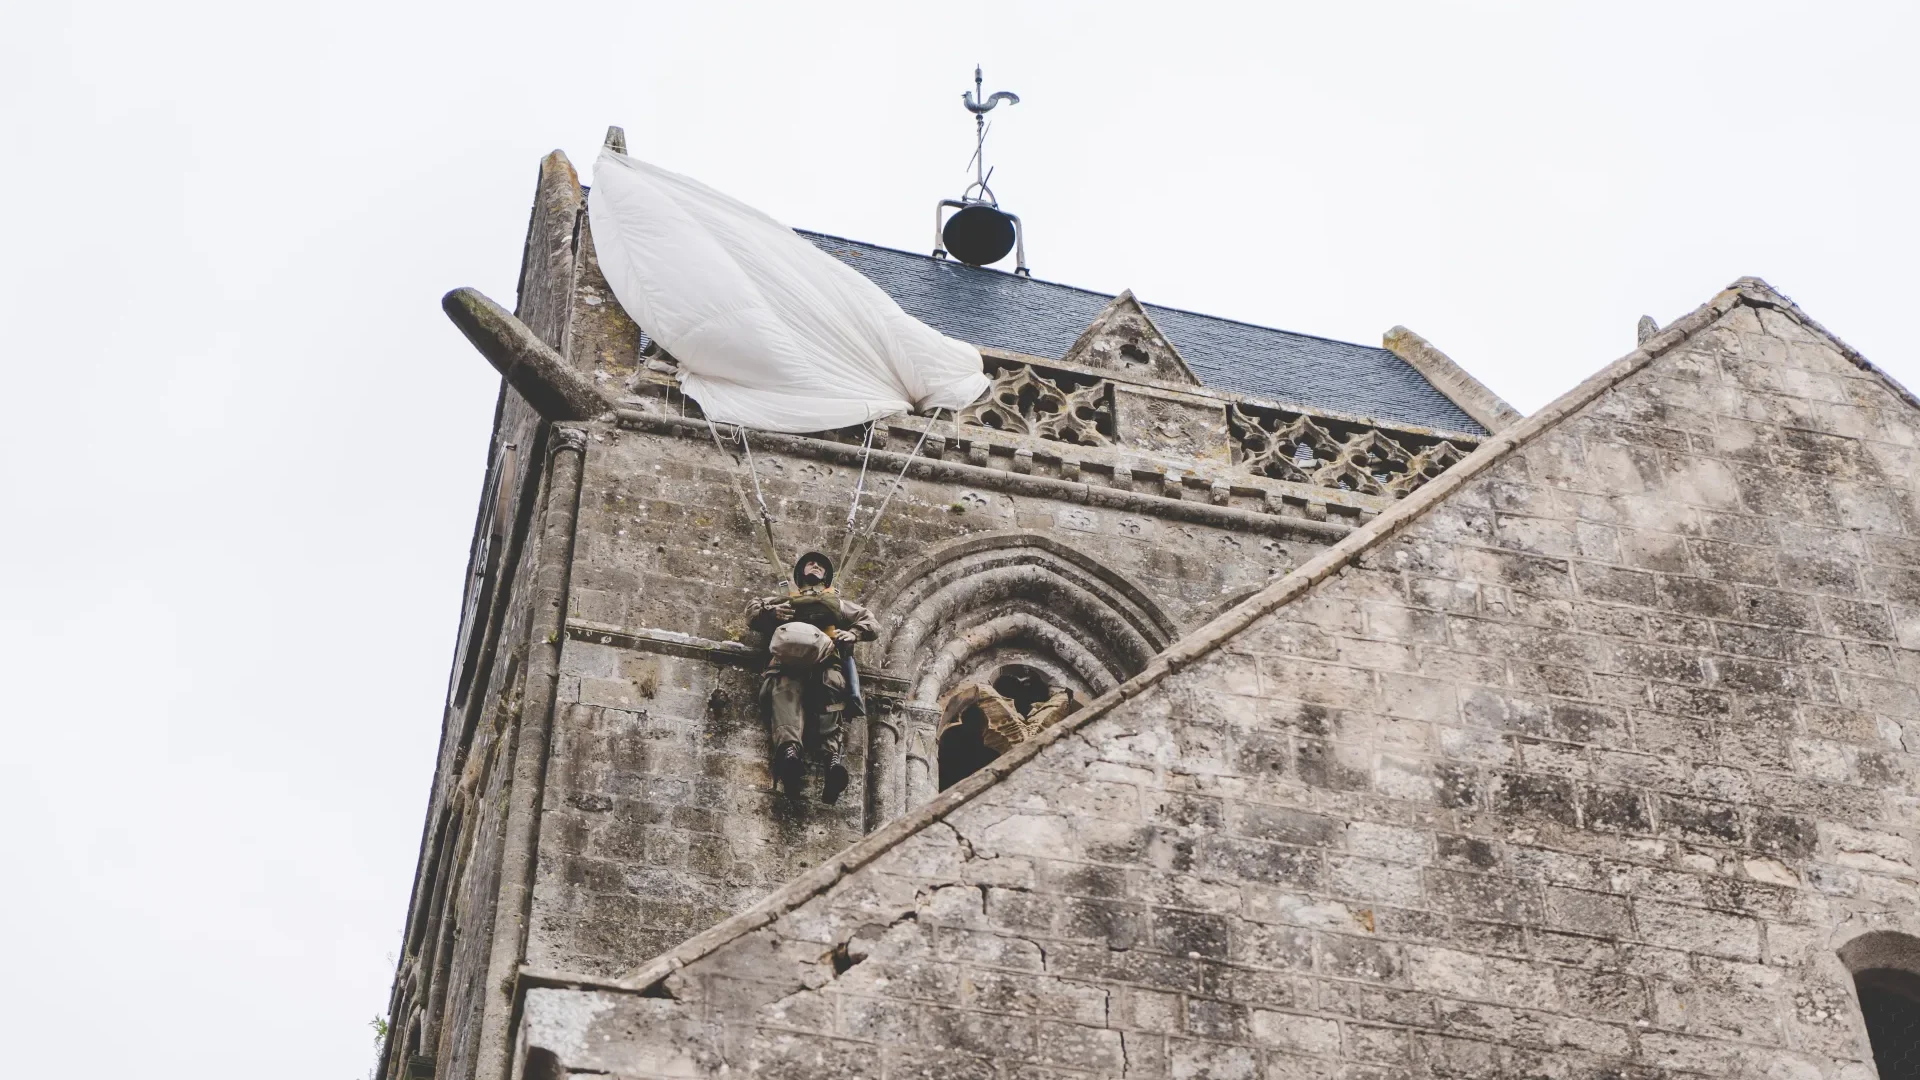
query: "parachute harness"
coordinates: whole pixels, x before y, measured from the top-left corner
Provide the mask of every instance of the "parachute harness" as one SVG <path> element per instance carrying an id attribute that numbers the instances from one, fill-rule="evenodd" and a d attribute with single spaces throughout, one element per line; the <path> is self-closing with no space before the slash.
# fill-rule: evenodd
<path id="1" fill-rule="evenodd" d="M 851 576 L 856 560 L 860 557 L 937 423 L 940 409 L 930 417 L 887 492 L 864 527 L 856 526 L 878 421 L 869 422 L 863 442 L 861 466 L 847 518 L 847 535 L 836 564 L 843 569 L 843 576 Z M 774 532 L 772 516 L 758 480 L 757 469 L 746 426 L 735 426 L 753 491 L 751 502 L 736 473 L 730 470 L 728 476 L 744 515 L 750 520 L 758 517 L 764 553 L 772 567 L 784 576 L 790 565 L 782 558 Z M 739 460 L 726 446 L 711 418 L 704 417 L 716 449 L 731 460 Z"/>
<path id="2" fill-rule="evenodd" d="M 847 515 L 846 528 L 850 538 L 854 527 L 857 513 L 863 495 L 865 478 L 871 453 L 877 421 L 869 421 L 866 426 L 861 462 L 861 466 L 855 492 Z M 842 556 L 846 553 L 843 547 Z"/>
<path id="3" fill-rule="evenodd" d="M 857 508 L 861 492 L 856 488 L 854 509 L 850 509 L 847 541 L 843 546 L 839 563 L 845 576 L 852 577 L 855 569 L 855 560 L 864 553 L 866 542 L 872 536 L 893 498 L 903 484 L 904 478 L 937 423 L 939 410 L 937 408 L 927 422 L 913 449 L 907 457 L 888 492 L 865 527 L 857 533 L 853 530 L 854 512 Z M 863 454 L 862 473 L 863 479 L 867 460 Z M 872 432 L 870 427 L 868 445 L 870 450 Z"/>
<path id="4" fill-rule="evenodd" d="M 755 465 L 745 426 L 736 426 L 738 437 L 745 454 L 747 469 L 753 485 L 754 503 L 750 503 L 737 475 L 729 470 L 728 476 L 745 516 L 751 521 L 754 516 L 754 504 L 758 506 L 758 517 L 761 524 L 764 553 L 775 570 L 781 574 L 787 573 L 787 568 L 781 557 L 774 535 L 772 519 L 759 484 Z M 704 417 L 717 450 L 732 461 L 734 457 L 725 447 L 711 418 Z"/>

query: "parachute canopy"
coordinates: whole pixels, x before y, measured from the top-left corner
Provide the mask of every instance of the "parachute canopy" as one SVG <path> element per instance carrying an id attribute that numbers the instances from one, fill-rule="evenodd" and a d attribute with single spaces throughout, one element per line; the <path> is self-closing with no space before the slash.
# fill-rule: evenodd
<path id="1" fill-rule="evenodd" d="M 779 432 L 812 432 L 853 425 L 902 411 L 965 407 L 989 387 L 978 348 L 943 335 L 907 314 L 879 288 L 775 219 L 691 179 L 605 149 L 596 162 L 589 202 L 590 225 L 599 265 L 614 294 L 635 322 L 681 364 L 683 389 L 712 420 Z"/>

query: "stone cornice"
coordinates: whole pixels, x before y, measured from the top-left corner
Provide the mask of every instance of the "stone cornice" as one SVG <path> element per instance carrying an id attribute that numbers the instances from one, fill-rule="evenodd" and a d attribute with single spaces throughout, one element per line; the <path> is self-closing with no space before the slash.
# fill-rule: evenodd
<path id="1" fill-rule="evenodd" d="M 1497 433 L 1522 419 L 1523 415 L 1420 335 L 1402 326 L 1394 326 L 1383 335 L 1383 347 L 1411 366 L 1437 390 L 1492 433 Z"/>
<path id="2" fill-rule="evenodd" d="M 972 464 L 1162 494 L 1180 489 L 1203 501 L 1325 520 L 1329 511 L 1366 521 L 1427 480 L 1418 475 L 1377 484 L 1350 482 L 1341 464 L 1351 439 L 1360 438 L 1359 461 L 1408 462 L 1424 448 L 1448 442 L 1459 452 L 1442 454 L 1455 459 L 1476 447 L 1487 436 L 1391 423 L 1159 379 L 1114 376 L 1114 371 L 984 349 L 988 370 L 997 372 L 993 391 L 943 429 L 926 418 L 902 414 L 886 418 L 882 431 L 911 442 L 931 430 L 929 457 L 942 457 L 942 443 L 955 444 Z M 1265 425 L 1269 436 L 1300 416 L 1316 424 L 1315 469 L 1297 470 L 1242 465 L 1244 435 L 1234 423 Z M 685 413 L 685 402 L 673 373 L 642 371 L 633 381 L 621 407 L 640 413 Z M 1170 403 L 1184 410 L 1150 436 L 1157 421 L 1170 417 L 1126 404 L 1149 400 Z M 1023 403 L 1027 387 L 1054 401 L 1048 407 L 1007 404 L 1017 388 Z M 1330 463 L 1342 482 L 1301 478 Z M 1097 410 L 1099 417 L 1066 419 L 1079 405 Z M 1089 405 L 1082 396 L 1100 387 L 1105 405 Z M 845 442 L 847 433 L 827 431 L 809 437 Z M 1100 435 L 1078 429 L 1099 423 Z M 1117 439 L 1111 425 L 1119 421 L 1122 428 Z"/>
<path id="3" fill-rule="evenodd" d="M 1452 429 L 1428 427 L 1302 404 L 1297 402 L 1220 390 L 1206 386 L 1141 377 L 1118 378 L 1113 371 L 1003 350 L 983 347 L 979 350 L 990 363 L 1023 364 L 1104 380 L 1128 388 L 1155 390 L 1180 400 L 1242 405 L 1310 415 L 1318 419 L 1380 429 L 1389 432 L 1477 445 L 1490 436 Z M 678 392 L 678 377 L 662 372 L 643 371 L 636 377 L 632 393 L 621 402 L 628 405 Z"/>
<path id="4" fill-rule="evenodd" d="M 1040 475 L 1096 483 L 1132 490 L 1165 488 L 1168 477 L 1210 502 L 1223 490 L 1230 504 L 1234 498 L 1267 503 L 1275 513 L 1301 513 L 1314 520 L 1325 520 L 1329 511 L 1362 522 L 1392 506 L 1395 500 L 1367 494 L 1276 479 L 1243 471 L 1220 462 L 1207 462 L 1125 446 L 1084 446 L 1026 436 L 979 425 L 954 425 L 951 419 L 902 414 L 886 418 L 881 432 L 910 446 L 929 428 L 928 456 L 957 455 L 991 468 L 1027 473 L 1038 467 Z M 621 411 L 660 415 L 678 403 L 678 399 L 630 397 L 623 400 Z M 858 436 L 826 432 L 785 438 L 803 438 L 843 445 L 857 445 Z M 1460 436 L 1469 451 L 1479 437 Z M 1120 383 L 1124 389 L 1135 390 L 1138 384 Z M 1238 399 L 1249 404 L 1260 404 L 1256 399 Z"/>
<path id="5" fill-rule="evenodd" d="M 930 424 L 934 429 L 926 452 L 912 463 L 913 476 L 1015 494 L 1107 508 L 1234 531 L 1324 543 L 1337 542 L 1354 526 L 1326 518 L 1330 509 L 1356 523 L 1370 519 L 1391 501 L 1250 476 L 1234 476 L 1231 481 L 1185 470 L 1141 469 L 1140 476 L 1155 486 L 1207 492 L 1208 502 L 1197 501 L 1119 486 L 1134 483 L 1135 466 L 1065 460 L 1057 456 L 1062 452 L 1113 455 L 1113 451 L 1050 443 L 1043 447 L 1000 444 L 990 429 L 962 428 L 958 439 L 968 443 L 969 462 L 944 460 L 945 446 L 933 447 L 943 425 L 923 417 L 902 417 L 888 421 L 894 429 L 916 436 Z M 784 453 L 858 467 L 862 456 L 861 446 L 816 436 L 756 432 L 752 437 L 762 452 Z M 710 437 L 704 420 L 621 407 L 615 419 L 619 428 L 706 442 Z M 875 448 L 868 465 L 872 469 L 897 472 L 908 465 L 909 454 Z M 1074 477 L 1039 475 L 1029 471 L 1042 458 L 1071 467 Z M 1225 505 L 1233 496 L 1262 499 L 1260 510 Z M 1280 494 L 1279 487 L 1299 492 Z"/>

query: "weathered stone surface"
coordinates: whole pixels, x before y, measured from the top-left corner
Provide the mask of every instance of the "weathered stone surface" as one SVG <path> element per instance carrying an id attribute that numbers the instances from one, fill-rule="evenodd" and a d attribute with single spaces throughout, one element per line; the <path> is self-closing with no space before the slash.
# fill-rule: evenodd
<path id="1" fill-rule="evenodd" d="M 626 992 L 600 991 L 525 1028 L 526 1044 L 568 1070 L 630 1077 L 680 1075 L 1038 1075 L 1450 1077 L 1869 1077 L 1873 1071 L 1848 968 L 1919 956 L 1911 727 L 1920 721 L 1920 661 L 1898 638 L 1911 604 L 1904 571 L 1920 560 L 1919 473 L 1880 464 L 1920 441 L 1920 411 L 1760 285 L 1745 283 L 1495 443 L 1347 542 L 1176 647 L 1144 674 L 1040 738 L 1001 780 L 980 775 L 842 857 L 853 869 L 818 879 L 648 966 Z"/>
<path id="2" fill-rule="evenodd" d="M 1413 367 L 1470 416 L 1491 431 L 1500 431 L 1521 419 L 1521 414 L 1422 336 L 1403 326 L 1394 326 L 1383 335 L 1383 346 Z"/>
<path id="3" fill-rule="evenodd" d="M 587 454 L 553 752 L 545 787 L 540 863 L 525 956 L 532 967 L 612 978 L 729 916 L 936 792 L 935 706 L 943 693 L 1012 659 L 1039 668 L 1086 700 L 1119 684 L 1180 634 L 1320 550 L 1315 544 L 1269 544 L 1222 530 L 1031 496 L 1019 497 L 908 475 L 864 559 L 844 570 L 845 582 L 881 614 L 882 639 L 862 652 L 878 720 L 850 731 L 847 748 L 855 783 L 836 807 L 774 795 L 758 698 L 758 639 L 746 631 L 745 601 L 773 589 L 780 575 L 761 556 L 724 471 L 734 467 L 708 441 L 609 427 L 596 430 Z M 817 545 L 837 547 L 859 466 L 798 456 L 763 438 L 754 459 L 786 553 Z M 669 631 L 693 644 L 676 652 L 661 648 Z"/>
<path id="4" fill-rule="evenodd" d="M 1226 411 L 1218 402 L 1154 389 L 1116 386 L 1114 390 L 1115 426 L 1128 441 L 1149 453 L 1197 461 L 1230 462 L 1233 444 L 1228 427 Z"/>
<path id="5" fill-rule="evenodd" d="M 755 1074 L 876 1076 L 1701 1077 L 1871 1075 L 1849 971 L 1880 965 L 1920 971 L 1911 726 L 1920 715 L 1920 516 L 1915 402 L 1760 283 L 1744 280 L 1560 401 L 1488 442 L 1295 409 L 1196 386 L 1130 296 L 1115 301 L 1062 362 L 987 351 L 999 395 L 961 417 L 900 417 L 876 427 L 862 513 L 907 469 L 874 541 L 843 580 L 883 615 L 882 637 L 862 653 L 873 715 L 849 734 L 855 782 L 839 806 L 771 797 L 757 697 L 761 642 L 744 628 L 742 600 L 771 586 L 739 444 L 723 452 L 599 276 L 577 177 L 559 154 L 543 162 L 515 320 L 482 304 L 462 308 L 506 366 L 445 729 L 381 1075 L 459 1078 Z M 1090 703 L 941 793 L 935 733 L 949 689 L 990 682 L 1011 664 Z M 839 545 L 863 460 L 857 431 L 754 439 L 755 467 L 782 546 Z M 1396 330 L 1401 355 L 1495 429 L 1518 418 L 1417 336 Z"/>
<path id="6" fill-rule="evenodd" d="M 1236 459 L 1223 416 L 1235 396 L 1197 386 L 1132 299 L 1101 316 L 1072 366 L 996 357 L 1008 393 L 994 417 L 896 418 L 877 427 L 858 517 L 868 519 L 906 468 L 873 541 L 843 569 L 845 585 L 883 614 L 883 636 L 862 654 L 872 716 L 848 734 L 853 785 L 838 805 L 772 797 L 758 699 L 761 642 L 744 628 L 743 600 L 771 588 L 777 576 L 758 550 L 750 481 L 737 444 L 718 450 L 663 357 L 642 355 L 643 333 L 614 301 L 598 271 L 582 188 L 558 153 L 543 161 L 514 316 L 466 290 L 451 295 L 448 311 L 504 375 L 443 737 L 381 1074 L 396 1078 L 431 1065 L 441 1077 L 505 1076 L 523 968 L 568 982 L 614 976 L 707 930 L 797 879 L 837 873 L 837 852 L 939 795 L 938 702 L 947 691 L 1017 665 L 1087 701 L 1148 666 L 1159 651 L 1359 527 L 1394 500 L 1331 476 L 1307 483 L 1253 472 Z M 840 546 L 862 469 L 859 431 L 754 438 L 754 466 L 782 547 Z M 975 871 L 943 904 L 975 898 L 1018 921 L 1037 872 L 1011 854 Z M 1068 917 L 1078 927 L 1124 926 L 1142 942 L 1203 934 L 1206 928 L 1147 919 L 1138 905 L 1090 895 Z M 1035 1054 L 1108 1054 L 1109 1038 L 1034 1030 Z M 1157 405 L 1116 424 L 1115 396 L 1137 379 Z M 1214 801 L 1156 802 L 1155 820 L 1203 820 Z M 1136 829 L 1117 826 L 1091 843 L 1117 853 L 1148 842 Z M 1089 806 L 1134 790 L 1125 784 L 1087 791 Z M 1284 824 L 1249 817 L 1243 827 L 1263 837 Z M 1362 438 L 1377 425 L 1350 417 L 1342 434 Z M 1244 860 L 1263 840 L 1208 854 Z M 1436 434 L 1397 430 L 1391 438 L 1431 444 Z M 1189 754 L 1218 753 L 1226 744 L 1195 739 Z"/>
<path id="7" fill-rule="evenodd" d="M 1199 382 L 1173 345 L 1159 329 L 1130 290 L 1125 290 L 1107 305 L 1063 356 L 1062 362 L 1110 371 L 1120 375 L 1192 384 Z"/>
<path id="8" fill-rule="evenodd" d="M 538 338 L 532 330 L 480 293 L 470 288 L 452 289 L 441 302 L 449 318 L 502 375 L 509 385 L 546 420 L 585 420 L 613 412 L 613 406 L 556 351 Z"/>
<path id="9" fill-rule="evenodd" d="M 544 452 L 549 426 L 523 398 L 503 381 L 470 565 L 460 648 L 455 664 L 402 955 L 397 968 L 389 1017 L 392 1034 L 383 1050 L 382 1075 L 400 1078 L 413 1063 L 434 1063 L 443 1076 L 501 1075 L 508 1049 L 505 1023 L 515 1004 L 512 988 L 486 978 L 495 947 L 512 782 L 512 763 L 541 577 L 564 571 L 564 561 L 539 548 L 546 507 L 552 503 Z M 581 189 L 570 164 L 556 151 L 541 162 L 537 197 L 528 228 L 516 318 L 545 344 L 559 350 L 566 343 L 566 310 L 573 290 L 574 228 L 583 205 Z M 489 1020 L 498 1039 L 488 1041 Z"/>

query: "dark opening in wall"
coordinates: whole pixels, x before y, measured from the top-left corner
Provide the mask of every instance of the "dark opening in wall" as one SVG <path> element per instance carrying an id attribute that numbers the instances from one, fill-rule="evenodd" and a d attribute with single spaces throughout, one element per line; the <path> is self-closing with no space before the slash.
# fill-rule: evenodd
<path id="1" fill-rule="evenodd" d="M 1876 968 L 1855 972 L 1856 987 L 1880 1080 L 1920 1080 L 1920 976 L 1896 969 Z"/>
<path id="2" fill-rule="evenodd" d="M 1920 938 L 1892 930 L 1875 930 L 1855 937 L 1837 950 L 1840 959 L 1852 974 L 1872 1052 L 1881 1080 L 1920 1080 Z"/>
<path id="3" fill-rule="evenodd" d="M 548 1049 L 535 1047 L 529 1049 L 523 1074 L 523 1080 L 565 1080 L 569 1073 L 554 1052 Z"/>
<path id="4" fill-rule="evenodd" d="M 938 749 L 939 773 L 939 788 L 944 790 L 989 764 L 1000 755 L 1000 751 L 990 748 L 983 740 L 986 724 L 981 710 L 975 706 L 962 710 L 958 721 L 945 728 L 940 737 Z"/>
<path id="5" fill-rule="evenodd" d="M 1072 694 L 1051 683 L 1043 672 L 1024 664 L 1007 664 L 996 671 L 990 683 L 966 683 L 952 691 L 944 698 L 938 750 L 940 790 L 946 789 L 985 766 L 1012 747 L 1068 712 Z"/>

